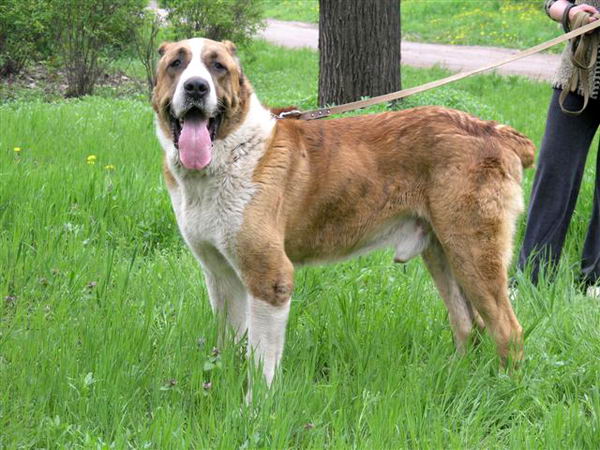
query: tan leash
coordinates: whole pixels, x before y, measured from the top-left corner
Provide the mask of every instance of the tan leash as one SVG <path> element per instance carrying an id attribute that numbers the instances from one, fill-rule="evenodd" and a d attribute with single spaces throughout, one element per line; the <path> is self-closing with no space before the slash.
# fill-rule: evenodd
<path id="1" fill-rule="evenodd" d="M 560 36 L 518 53 L 503 60 L 472 70 L 455 74 L 451 76 L 415 87 L 406 89 L 360 101 L 351 102 L 346 104 L 302 112 L 297 110 L 282 113 L 276 118 L 281 119 L 288 119 L 311 120 L 323 118 L 333 114 L 340 114 L 351 111 L 368 107 L 377 104 L 400 99 L 438 87 L 487 71 L 540 52 L 554 46 L 587 33 L 600 27 L 600 19 L 592 22 Z"/>

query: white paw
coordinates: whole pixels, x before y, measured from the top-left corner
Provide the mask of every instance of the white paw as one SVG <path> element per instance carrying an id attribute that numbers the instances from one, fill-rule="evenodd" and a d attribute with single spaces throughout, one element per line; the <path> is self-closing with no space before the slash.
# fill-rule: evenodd
<path id="1" fill-rule="evenodd" d="M 600 299 L 600 286 L 591 286 L 587 288 L 586 292 L 586 296 L 595 298 Z"/>

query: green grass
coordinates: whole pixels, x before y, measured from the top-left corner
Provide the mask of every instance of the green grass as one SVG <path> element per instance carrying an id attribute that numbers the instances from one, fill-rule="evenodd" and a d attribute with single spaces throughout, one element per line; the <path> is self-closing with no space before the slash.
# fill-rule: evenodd
<path id="1" fill-rule="evenodd" d="M 306 22 L 313 23 L 318 23 L 319 19 L 319 4 L 318 0 L 264 0 L 265 10 L 265 17 L 281 20 Z"/>
<path id="2" fill-rule="evenodd" d="M 447 44 L 496 46 L 514 48 L 528 48 L 558 35 L 562 32 L 560 26 L 552 22 L 545 14 L 542 1 L 504 0 L 489 0 L 481 3 L 471 0 L 403 0 L 401 7 L 403 39 L 410 41 L 443 43 Z M 319 23 L 319 0 L 288 0 L 274 1 L 266 0 L 265 16 L 278 19 Z M 556 52 L 562 50 L 560 46 L 550 50 Z"/>
<path id="3" fill-rule="evenodd" d="M 378 448 L 597 448 L 600 444 L 600 302 L 578 295 L 571 282 L 591 204 L 593 171 L 589 168 L 558 279 L 535 290 L 524 281 L 514 307 L 527 333 L 527 359 L 520 371 L 511 377 L 498 373 L 493 346 L 489 339 L 463 359 L 455 357 L 445 310 L 420 260 L 404 266 L 392 264 L 392 255 L 386 251 L 338 265 L 298 270 L 282 371 L 270 394 L 258 393 L 253 409 L 242 407 L 247 368 L 241 347 L 227 341 L 215 357 L 216 330 L 198 265 L 179 237 L 160 173 L 161 150 L 154 136 L 151 108 L 141 100 L 92 97 L 76 101 L 11 103 L 0 106 L 0 422 L 0 448 L 280 448 L 291 447 Z M 442 103 L 508 122 L 539 142 L 550 90 L 546 85 L 493 75 L 475 78 L 410 100 L 411 104 Z M 309 51 L 288 51 L 258 43 L 250 54 L 242 54 L 246 71 L 261 98 L 273 104 L 315 105 L 317 56 Z M 445 75 L 442 70 L 403 69 L 406 87 Z M 96 155 L 95 164 L 87 164 L 89 155 Z"/>

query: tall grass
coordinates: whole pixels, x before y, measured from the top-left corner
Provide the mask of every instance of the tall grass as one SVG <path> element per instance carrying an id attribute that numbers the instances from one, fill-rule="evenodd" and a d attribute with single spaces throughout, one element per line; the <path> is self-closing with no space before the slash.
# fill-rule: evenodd
<path id="1" fill-rule="evenodd" d="M 253 408 L 242 406 L 247 370 L 243 347 L 229 342 L 217 349 L 216 329 L 199 269 L 179 237 L 160 174 L 161 150 L 154 136 L 151 108 L 144 101 L 92 98 L 54 103 L 20 102 L 0 106 L 0 415 L 0 447 L 167 448 L 282 448 L 286 447 L 429 448 L 464 447 L 472 448 L 537 447 L 597 448 L 600 444 L 600 302 L 579 295 L 573 287 L 571 266 L 576 264 L 591 201 L 592 168 L 586 172 L 580 203 L 558 278 L 535 289 L 524 280 L 514 306 L 527 334 L 525 364 L 513 377 L 498 373 L 493 345 L 489 339 L 465 357 L 456 359 L 445 310 L 420 260 L 394 266 L 391 253 L 381 252 L 346 263 L 298 270 L 282 371 L 270 393 L 258 392 Z M 539 142 L 549 95 L 549 87 L 521 79 L 490 76 L 460 82 L 455 87 L 412 99 L 410 104 L 443 103 L 510 123 Z M 315 105 L 317 58 L 313 52 L 289 51 L 257 43 L 251 54 L 242 55 L 247 73 L 261 98 L 272 104 Z M 443 76 L 444 71 L 404 69 L 405 87 Z"/>

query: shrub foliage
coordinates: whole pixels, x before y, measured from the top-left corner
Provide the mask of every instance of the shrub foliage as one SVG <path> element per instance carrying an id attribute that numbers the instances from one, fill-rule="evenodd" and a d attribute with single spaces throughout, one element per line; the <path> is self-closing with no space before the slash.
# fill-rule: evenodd
<path id="1" fill-rule="evenodd" d="M 138 18 L 146 4 L 145 0 L 123 0 L 116 2 L 109 0 L 52 0 L 54 12 L 53 23 L 58 31 L 58 50 L 67 79 L 67 96 L 79 96 L 92 93 L 95 83 L 102 71 L 101 57 L 105 55 L 110 57 L 111 51 L 118 52 L 129 45 L 130 28 L 138 22 Z"/>
<path id="2" fill-rule="evenodd" d="M 28 60 L 36 60 L 47 52 L 50 40 L 47 38 L 50 13 L 46 6 L 47 1 L 41 0 L 1 0 L 0 5 L 0 77 L 18 73 Z"/>
<path id="3" fill-rule="evenodd" d="M 163 19 L 153 11 L 147 10 L 140 14 L 136 27 L 132 31 L 132 46 L 135 57 L 140 61 L 144 68 L 148 93 L 150 97 L 155 83 L 155 69 L 158 58 L 157 50 L 158 46 L 159 33 L 163 24 Z"/>
<path id="4" fill-rule="evenodd" d="M 228 39 L 240 44 L 244 44 L 262 27 L 263 7 L 263 0 L 171 0 L 163 3 L 168 11 L 172 34 L 175 39 L 180 39 L 194 37 L 204 37 L 216 40 Z"/>
<path id="5" fill-rule="evenodd" d="M 263 0 L 171 0 L 165 5 L 168 12 L 167 22 L 163 21 L 147 8 L 148 0 L 0 0 L 0 77 L 16 74 L 29 62 L 50 61 L 61 68 L 67 85 L 66 96 L 73 97 L 91 94 L 98 79 L 105 71 L 108 62 L 122 56 L 124 52 L 140 60 L 144 68 L 149 89 L 153 86 L 158 36 L 165 34 L 170 38 L 177 39 L 201 36 L 218 40 L 229 39 L 243 45 L 262 26 Z"/>

